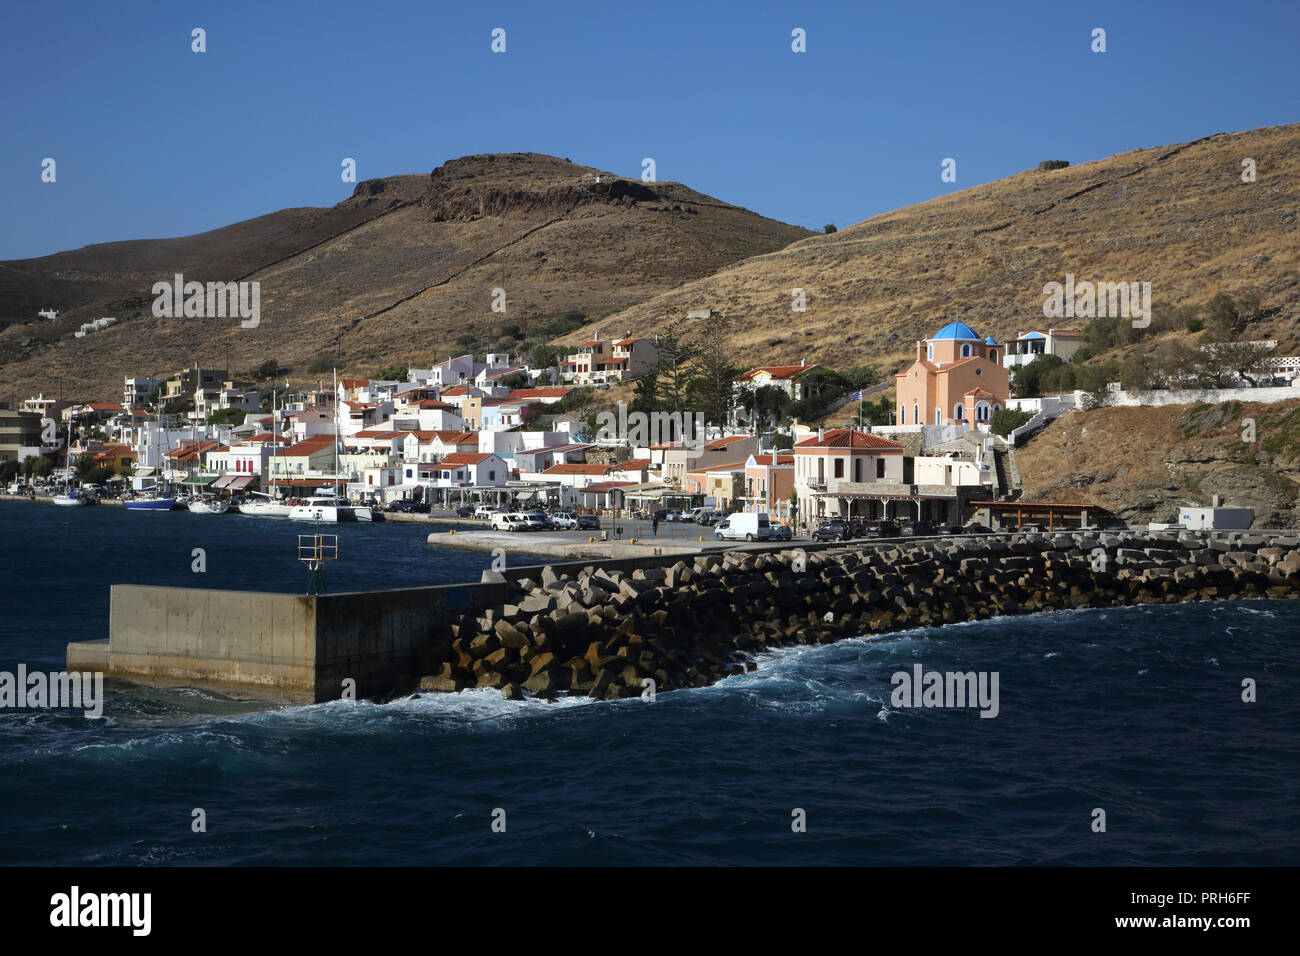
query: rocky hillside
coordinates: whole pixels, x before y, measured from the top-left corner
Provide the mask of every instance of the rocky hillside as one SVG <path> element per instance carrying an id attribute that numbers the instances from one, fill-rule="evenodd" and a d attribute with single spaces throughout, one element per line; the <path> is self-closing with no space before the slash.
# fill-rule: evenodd
<path id="1" fill-rule="evenodd" d="M 1296 320 L 1300 285 L 1300 125 L 1213 136 L 1180 145 L 1143 149 L 1051 171 L 1037 171 L 1039 157 L 1025 156 L 1027 171 L 876 217 L 831 235 L 813 237 L 694 281 L 616 315 L 609 324 L 645 335 L 692 309 L 711 307 L 735 320 L 727 339 L 742 362 L 792 362 L 804 358 L 840 368 L 868 363 L 889 371 L 911 357 L 915 342 L 956 317 L 1000 340 L 1043 323 L 1043 285 L 1072 273 L 1082 281 L 1150 281 L 1153 300 L 1172 304 L 1203 303 L 1217 292 L 1258 294 L 1262 308 L 1279 310 L 1265 323 L 1251 329 L 1252 338 L 1279 338 L 1286 353 L 1300 349 Z M 1242 183 L 1242 159 L 1256 160 L 1256 182 Z M 792 312 L 792 289 L 805 289 L 806 312 Z"/>
<path id="2" fill-rule="evenodd" d="M 1274 404 L 1181 405 L 1156 408 L 1114 407 L 1066 414 L 1048 425 L 1015 454 L 1026 498 L 1059 501 L 1086 501 L 1104 505 L 1132 525 L 1174 520 L 1177 507 L 1188 502 L 1207 506 L 1213 494 L 1221 495 L 1228 506 L 1255 508 L 1257 528 L 1300 528 L 1300 400 Z M 1241 440 L 1251 437 L 1247 423 L 1254 419 L 1254 442 Z"/>
<path id="3" fill-rule="evenodd" d="M 271 357 L 301 373 L 314 357 L 328 352 L 353 374 L 372 373 L 385 365 L 426 362 L 455 348 L 457 335 L 498 329 L 504 322 L 540 323 L 574 310 L 598 318 L 753 256 L 766 254 L 810 234 L 672 183 L 643 183 L 539 153 L 471 156 L 449 162 L 426 176 L 402 176 L 359 183 L 352 197 L 329 209 L 291 209 L 183 239 L 114 242 L 35 259 L 0 264 L 0 397 L 77 382 L 79 397 L 116 398 L 123 373 L 167 372 L 197 360 L 206 365 L 248 369 Z M 230 319 L 154 319 L 152 285 L 179 272 L 199 282 L 245 279 L 261 282 L 261 326 L 246 330 Z M 78 340 L 70 335 L 82 322 L 111 314 L 120 324 Z M 491 312 L 494 287 L 506 290 L 506 312 Z M 44 307 L 61 310 L 55 324 L 35 317 Z"/>

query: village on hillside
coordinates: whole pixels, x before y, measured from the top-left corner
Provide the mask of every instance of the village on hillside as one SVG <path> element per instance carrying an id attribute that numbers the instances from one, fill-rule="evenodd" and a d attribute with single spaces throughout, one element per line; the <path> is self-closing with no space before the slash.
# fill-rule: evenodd
<path id="1" fill-rule="evenodd" d="M 287 505 L 328 497 L 383 512 L 444 512 L 499 520 L 494 526 L 525 530 L 520 512 L 617 513 L 718 526 L 732 513 L 764 515 L 761 538 L 790 533 L 842 539 L 870 534 L 1096 526 L 1115 521 L 1109 511 L 1086 501 L 1024 501 L 1015 458 L 1017 444 L 1057 416 L 1097 405 L 1100 387 L 1043 393 L 1052 383 L 1073 382 L 1072 359 L 1086 356 L 1086 334 L 1078 328 L 1031 328 L 1002 343 L 954 320 L 916 344 L 915 359 L 889 381 L 866 369 L 836 370 L 788 357 L 743 371 L 709 350 L 690 349 L 674 334 L 651 338 L 594 336 L 546 367 L 532 367 L 504 352 L 465 354 L 388 378 L 322 378 L 316 388 L 292 387 L 270 367 L 256 384 L 198 365 L 160 376 L 125 373 L 120 401 L 74 402 L 40 393 L 0 413 L 0 483 L 10 495 L 62 494 L 74 500 L 174 498 L 185 502 L 239 504 L 253 496 Z M 1300 359 L 1272 355 L 1276 343 L 1251 343 L 1254 374 L 1229 374 L 1194 400 L 1280 401 L 1300 395 Z M 1176 522 L 1189 527 L 1250 527 L 1249 509 L 1226 508 L 1184 507 Z M 1125 390 L 1107 382 L 1104 401 L 1115 404 L 1168 404 L 1185 392 Z M 620 386 L 634 388 L 625 401 L 608 397 Z"/>

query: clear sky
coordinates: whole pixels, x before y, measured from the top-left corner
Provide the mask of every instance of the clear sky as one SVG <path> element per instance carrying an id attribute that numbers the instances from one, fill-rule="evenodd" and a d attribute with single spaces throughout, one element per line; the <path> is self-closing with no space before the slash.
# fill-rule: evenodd
<path id="1" fill-rule="evenodd" d="M 658 175 L 777 219 L 818 229 L 831 221 L 842 227 L 888 210 L 1020 172 L 1044 159 L 1093 160 L 1127 150 L 1300 120 L 1300 1 L 1077 2 L 735 2 L 444 2 L 259 0 L 35 3 L 6 0 L 0 15 L 0 259 L 31 257 L 102 241 L 187 235 L 290 206 L 332 206 L 354 189 L 339 179 L 343 157 L 356 158 L 358 179 L 428 171 L 447 160 L 471 153 L 535 150 L 637 178 L 645 157 L 654 158 Z M 940 182 L 941 161 L 956 159 L 957 183 Z M 206 29 L 207 53 L 191 52 L 194 27 Z M 1106 53 L 1091 52 L 1093 28 L 1106 30 Z M 506 53 L 491 52 L 491 31 L 506 30 Z M 45 157 L 56 160 L 56 183 L 40 180 Z M 793 29 L 806 30 L 806 53 L 791 51 Z"/>

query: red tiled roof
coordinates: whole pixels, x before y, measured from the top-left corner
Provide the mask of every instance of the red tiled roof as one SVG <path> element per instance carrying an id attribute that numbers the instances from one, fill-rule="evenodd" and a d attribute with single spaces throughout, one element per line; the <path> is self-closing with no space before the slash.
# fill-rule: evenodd
<path id="1" fill-rule="evenodd" d="M 752 436 L 740 435 L 727 436 L 708 443 L 704 446 L 705 450 L 714 450 L 723 449 L 728 445 L 735 442 L 747 439 Z"/>
<path id="2" fill-rule="evenodd" d="M 794 449 L 835 448 L 894 450 L 901 451 L 904 446 L 900 443 L 890 441 L 871 434 L 847 428 L 837 428 L 824 433 L 824 437 L 820 439 L 812 437 L 796 444 Z"/>
<path id="3" fill-rule="evenodd" d="M 649 467 L 652 462 L 648 459 L 631 459 L 617 463 L 614 470 L 621 471 L 630 471 L 643 470 Z"/>
<path id="4" fill-rule="evenodd" d="M 604 493 L 622 487 L 632 486 L 638 484 L 637 482 L 615 481 L 592 483 L 578 490 L 582 492 Z"/>
<path id="5" fill-rule="evenodd" d="M 637 338 L 628 338 L 614 342 L 613 344 L 620 347 L 629 346 L 640 340 Z"/>
<path id="6" fill-rule="evenodd" d="M 469 465 L 478 464 L 490 457 L 492 453 L 455 453 L 444 456 L 437 464 L 438 466 L 455 465 Z"/>
<path id="7" fill-rule="evenodd" d="M 371 384 L 370 380 L 358 379 L 341 379 L 339 383 L 341 387 L 349 390 L 354 389 L 367 387 Z"/>
<path id="8" fill-rule="evenodd" d="M 308 455 L 333 446 L 334 438 L 330 435 L 316 435 L 303 440 L 281 452 L 282 456 Z"/>
<path id="9" fill-rule="evenodd" d="M 756 467 L 768 466 L 772 465 L 771 452 L 763 452 L 754 454 Z M 777 454 L 777 466 L 794 464 L 794 454 Z"/>
<path id="10" fill-rule="evenodd" d="M 574 389 L 569 386 L 545 386 L 541 387 L 515 389 L 506 396 L 506 400 L 536 399 L 543 398 L 561 398 Z"/>
<path id="11" fill-rule="evenodd" d="M 805 365 L 791 365 L 760 367 L 752 369 L 738 377 L 735 381 L 748 381 L 760 372 L 767 372 L 770 377 L 777 379 L 792 379 L 803 373 L 810 371 L 819 367 L 816 363 Z"/>

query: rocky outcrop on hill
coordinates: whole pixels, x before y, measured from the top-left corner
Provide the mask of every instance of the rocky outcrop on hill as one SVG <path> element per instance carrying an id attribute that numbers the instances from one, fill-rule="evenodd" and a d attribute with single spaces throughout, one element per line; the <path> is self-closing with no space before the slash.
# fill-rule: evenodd
<path id="1" fill-rule="evenodd" d="M 755 657 L 774 647 L 831 642 L 846 637 L 1046 610 L 1245 597 L 1300 597 L 1300 535 L 1080 532 L 1067 534 L 968 538 L 759 553 L 744 551 L 702 554 L 666 567 L 638 569 L 631 573 L 591 566 L 571 575 L 546 566 L 537 579 L 516 580 L 511 603 L 448 619 L 437 634 L 436 671 L 420 680 L 421 691 L 497 688 L 507 697 L 567 693 L 607 699 L 642 695 L 651 680 L 657 690 L 702 686 L 757 667 Z"/>

